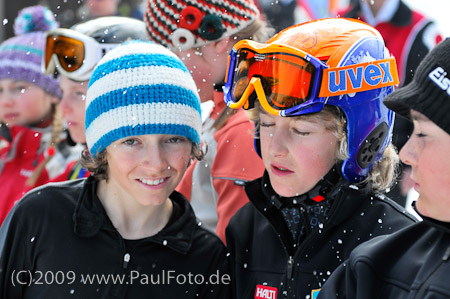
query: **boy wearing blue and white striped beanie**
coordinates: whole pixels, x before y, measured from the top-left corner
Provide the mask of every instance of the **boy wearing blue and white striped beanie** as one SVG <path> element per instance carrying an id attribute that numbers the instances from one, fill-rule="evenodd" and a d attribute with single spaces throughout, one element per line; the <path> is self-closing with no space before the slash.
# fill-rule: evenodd
<path id="1" fill-rule="evenodd" d="M 70 272 L 78 276 L 88 273 L 92 275 L 122 277 L 126 280 L 119 284 L 85 283 L 81 280 L 73 281 L 70 293 L 77 298 L 193 298 L 230 298 L 230 276 L 226 261 L 226 249 L 221 240 L 198 221 L 188 200 L 174 189 L 186 171 L 192 157 L 198 158 L 202 153 L 199 148 L 201 123 L 200 104 L 195 84 L 190 74 L 179 58 L 163 46 L 151 43 L 133 41 L 121 45 L 107 53 L 95 68 L 88 87 L 86 105 L 86 134 L 88 148 L 83 153 L 80 163 L 92 173 L 86 178 L 45 185 L 29 192 L 18 202 L 2 227 L 6 244 L 0 251 L 0 268 L 5 270 L 0 275 L 0 282 L 6 298 L 21 298 L 25 293 L 31 297 L 38 297 L 44 293 L 52 297 L 69 292 L 65 284 L 49 284 L 42 288 L 14 287 L 8 278 L 14 270 L 26 264 L 30 259 L 36 262 L 37 270 Z"/>
<path id="2" fill-rule="evenodd" d="M 115 140 L 128 136 L 150 134 L 163 134 L 182 135 L 198 145 L 200 141 L 201 121 L 201 115 L 200 104 L 196 86 L 189 72 L 177 56 L 163 47 L 152 43 L 134 41 L 125 44 L 107 54 L 99 63 L 90 79 L 86 102 L 86 139 L 91 155 L 95 156 Z"/>

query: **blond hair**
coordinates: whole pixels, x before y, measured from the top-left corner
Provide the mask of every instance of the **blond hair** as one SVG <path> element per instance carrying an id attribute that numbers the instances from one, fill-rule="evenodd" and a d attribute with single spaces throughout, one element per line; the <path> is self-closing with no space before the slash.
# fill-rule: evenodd
<path id="1" fill-rule="evenodd" d="M 335 154 L 336 163 L 343 161 L 349 157 L 348 148 L 346 127 L 347 121 L 345 115 L 341 109 L 336 106 L 327 105 L 318 113 L 295 116 L 307 120 L 313 118 L 320 121 L 325 125 L 326 129 L 331 131 L 338 141 L 338 145 Z M 373 190 L 377 192 L 384 192 L 392 186 L 398 174 L 399 164 L 399 158 L 395 147 L 390 143 L 383 152 L 381 159 L 374 162 L 368 176 L 361 182 L 356 185 L 361 184 L 371 183 Z M 259 124 L 261 109 L 263 109 L 259 103 L 259 101 L 255 101 L 255 108 L 246 111 L 248 118 L 256 124 L 255 131 L 251 133 L 254 134 L 255 138 L 259 138 Z"/>
<path id="2" fill-rule="evenodd" d="M 48 150 L 51 148 L 55 150 L 58 144 L 61 140 L 61 134 L 63 130 L 63 117 L 61 109 L 59 108 L 59 104 L 53 104 L 53 114 L 52 129 L 52 133 Z M 34 187 L 37 181 L 48 163 L 54 156 L 54 151 L 52 152 L 48 152 L 44 160 L 40 162 L 34 170 L 31 176 L 26 180 L 26 185 L 30 187 Z"/>

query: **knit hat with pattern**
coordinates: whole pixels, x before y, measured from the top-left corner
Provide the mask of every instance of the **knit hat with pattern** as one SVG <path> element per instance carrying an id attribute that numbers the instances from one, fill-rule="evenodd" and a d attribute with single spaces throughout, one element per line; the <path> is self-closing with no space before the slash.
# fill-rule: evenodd
<path id="1" fill-rule="evenodd" d="M 61 92 L 59 86 L 59 82 L 50 75 L 43 75 L 41 72 L 41 62 L 44 54 L 45 40 L 45 31 L 59 27 L 57 22 L 56 22 L 52 12 L 48 9 L 42 6 L 31 6 L 21 10 L 14 23 L 15 36 L 3 42 L 0 46 L 0 79 L 11 79 L 25 81 L 32 83 L 40 87 L 50 94 L 61 99 Z"/>
<path id="2" fill-rule="evenodd" d="M 253 0 L 217 0 L 213 1 L 197 0 L 176 0 L 172 1 L 158 0 L 147 0 L 147 8 L 144 14 L 144 19 L 151 39 L 174 50 L 186 50 L 195 47 L 199 47 L 209 42 L 221 39 L 221 38 L 232 35 L 249 26 L 254 20 L 258 18 L 260 13 Z"/>
<path id="3" fill-rule="evenodd" d="M 94 157 L 114 141 L 130 136 L 153 134 L 167 134 L 184 136 L 196 144 L 200 144 L 201 119 L 200 101 L 194 81 L 188 70 L 178 57 L 165 47 L 149 42 L 135 41 L 125 43 L 107 53 L 100 61 L 94 71 L 89 83 L 86 99 L 86 117 L 85 122 L 87 146 Z"/>

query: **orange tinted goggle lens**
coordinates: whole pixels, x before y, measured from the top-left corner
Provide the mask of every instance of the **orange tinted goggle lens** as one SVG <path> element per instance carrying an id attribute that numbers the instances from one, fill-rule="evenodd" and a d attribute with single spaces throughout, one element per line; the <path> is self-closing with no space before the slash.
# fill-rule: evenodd
<path id="1" fill-rule="evenodd" d="M 69 72 L 73 72 L 77 70 L 82 66 L 85 56 L 85 52 L 84 43 L 76 39 L 64 36 L 53 36 L 51 35 L 47 37 L 45 59 L 46 67 L 48 67 L 53 55 L 56 54 L 59 62 L 61 66 L 65 71 Z"/>
<path id="2" fill-rule="evenodd" d="M 311 81 L 314 77 L 315 67 L 307 61 L 301 57 L 285 53 L 275 53 L 259 54 L 247 49 L 240 49 L 237 54 L 236 66 L 234 71 L 233 96 L 236 102 L 240 99 L 252 77 L 256 76 L 260 78 L 262 83 L 267 100 L 272 107 L 278 110 L 282 110 L 290 108 L 305 102 L 310 98 L 311 91 L 313 86 Z"/>

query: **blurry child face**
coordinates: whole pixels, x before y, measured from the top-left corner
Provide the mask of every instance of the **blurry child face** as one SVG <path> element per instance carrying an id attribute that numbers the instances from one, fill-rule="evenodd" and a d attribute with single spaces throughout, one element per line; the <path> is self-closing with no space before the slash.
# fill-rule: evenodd
<path id="1" fill-rule="evenodd" d="M 324 175 L 328 173 L 335 163 L 335 158 L 338 141 L 331 131 L 326 128 L 325 122 L 316 118 L 307 117 L 309 118 L 296 117 L 286 118 L 262 112 L 260 115 L 260 137 L 262 158 L 266 169 L 269 175 L 271 184 L 277 194 L 286 197 L 290 197 L 303 194 L 311 190 Z"/>
<path id="2" fill-rule="evenodd" d="M 85 99 L 88 85 L 88 81 L 80 82 L 73 81 L 62 75 L 60 81 L 60 86 L 63 93 L 63 97 L 60 103 L 60 108 L 63 113 L 64 119 L 66 120 L 71 137 L 77 143 L 86 143 L 85 130 Z"/>
<path id="3" fill-rule="evenodd" d="M 214 84 L 222 82 L 224 81 L 227 62 L 227 53 L 222 53 L 224 52 L 217 53 L 214 46 L 214 43 L 210 43 L 199 48 L 194 48 L 182 51 L 176 52 L 178 56 L 187 67 L 193 77 L 199 92 L 201 103 L 213 99 Z"/>
<path id="4" fill-rule="evenodd" d="M 87 5 L 89 8 L 90 14 L 94 17 L 111 16 L 115 14 L 117 9 L 118 1 L 119 0 L 89 0 L 87 1 Z"/>
<path id="5" fill-rule="evenodd" d="M 2 79 L 0 82 L 0 120 L 10 126 L 17 125 L 37 125 L 41 122 L 51 118 L 52 104 L 57 102 L 57 98 L 48 94 L 41 88 L 31 83 L 24 81 L 20 81 L 9 79 Z"/>
<path id="6" fill-rule="evenodd" d="M 154 206 L 163 204 L 178 184 L 183 176 L 189 162 L 192 148 L 192 142 L 188 139 L 181 136 L 161 134 L 153 134 L 151 135 L 133 136 L 121 139 L 116 141 L 107 147 L 107 153 L 106 157 L 109 165 L 108 174 L 108 188 L 112 188 L 118 196 L 124 200 L 133 200 L 143 206 Z"/>
<path id="7" fill-rule="evenodd" d="M 419 192 L 419 197 L 416 204 L 418 211 L 425 216 L 448 222 L 450 221 L 450 161 L 449 157 L 450 147 L 450 135 L 443 130 L 423 115 L 412 110 L 412 117 L 414 124 L 414 129 L 413 133 L 408 141 L 400 151 L 400 158 L 406 164 L 411 165 L 411 179 L 415 182 L 414 189 Z"/>

